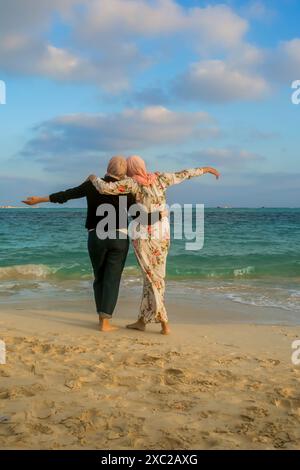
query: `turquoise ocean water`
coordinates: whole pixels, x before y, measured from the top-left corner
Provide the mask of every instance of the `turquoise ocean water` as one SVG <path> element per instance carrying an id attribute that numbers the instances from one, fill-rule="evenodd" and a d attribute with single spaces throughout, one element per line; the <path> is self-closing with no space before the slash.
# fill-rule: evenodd
<path id="1" fill-rule="evenodd" d="M 168 279 L 172 289 L 207 293 L 242 303 L 280 308 L 299 312 L 300 320 L 300 209 L 263 209 L 205 209 L 205 236 L 203 249 L 199 251 L 185 251 L 185 240 L 173 240 L 168 260 Z M 86 247 L 87 235 L 84 225 L 85 217 L 85 209 L 48 208 L 38 209 L 0 209 L 0 302 L 40 296 L 50 296 L 83 295 L 90 291 L 92 274 Z M 140 280 L 140 275 L 132 249 L 127 261 L 123 285 L 133 288 Z"/>

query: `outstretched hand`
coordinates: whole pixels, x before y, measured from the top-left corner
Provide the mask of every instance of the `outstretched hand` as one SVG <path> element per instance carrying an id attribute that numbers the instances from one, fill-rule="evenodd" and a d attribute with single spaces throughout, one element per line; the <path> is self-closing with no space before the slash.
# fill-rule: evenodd
<path id="1" fill-rule="evenodd" d="M 218 178 L 219 180 L 220 174 L 215 168 L 209 167 L 205 167 L 203 168 L 204 172 L 205 173 L 209 173 L 215 176 L 217 180 Z"/>
<path id="2" fill-rule="evenodd" d="M 29 206 L 35 205 L 41 202 L 40 199 L 40 197 L 34 196 L 30 197 L 28 197 L 26 198 L 28 199 L 21 201 L 27 205 L 31 205 Z"/>

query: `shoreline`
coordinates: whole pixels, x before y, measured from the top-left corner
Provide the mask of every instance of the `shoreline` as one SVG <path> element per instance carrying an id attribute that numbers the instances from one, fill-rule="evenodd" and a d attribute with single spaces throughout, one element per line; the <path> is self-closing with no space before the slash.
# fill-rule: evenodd
<path id="1" fill-rule="evenodd" d="M 300 326 L 300 315 L 298 310 L 290 310 L 280 307 L 254 305 L 250 303 L 239 302 L 214 293 L 204 293 L 200 290 L 189 288 L 176 289 L 176 283 L 171 287 L 167 285 L 166 298 L 166 305 L 170 323 L 207 324 L 218 324 L 222 323 L 243 324 L 272 325 Z M 32 311 L 43 310 L 51 312 L 56 311 L 66 312 L 70 315 L 83 313 L 96 316 L 93 298 L 92 285 L 90 281 L 83 281 L 87 282 L 87 286 L 83 292 L 71 289 L 72 282 L 67 284 L 69 292 L 62 294 L 58 291 L 56 297 L 52 291 L 50 296 L 46 296 L 47 290 L 40 291 L 34 299 L 31 294 L 27 296 L 22 294 L 18 299 L 14 293 L 8 298 L 0 300 L 0 309 L 4 310 L 15 311 Z M 133 285 L 127 285 L 122 282 L 118 301 L 114 315 L 115 320 L 126 318 L 135 319 L 138 314 L 142 288 L 141 282 Z M 2 314 L 0 310 L 0 320 Z"/>

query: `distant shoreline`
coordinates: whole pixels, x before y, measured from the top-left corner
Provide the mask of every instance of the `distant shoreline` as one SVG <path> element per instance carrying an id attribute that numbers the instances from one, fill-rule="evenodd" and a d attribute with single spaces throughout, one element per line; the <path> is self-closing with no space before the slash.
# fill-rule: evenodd
<path id="1" fill-rule="evenodd" d="M 8 206 L 3 205 L 5 206 L 0 206 L 0 209 L 26 209 L 29 207 L 17 206 L 12 206 L 8 205 Z M 35 209 L 39 207 L 33 207 L 31 208 L 35 208 Z"/>

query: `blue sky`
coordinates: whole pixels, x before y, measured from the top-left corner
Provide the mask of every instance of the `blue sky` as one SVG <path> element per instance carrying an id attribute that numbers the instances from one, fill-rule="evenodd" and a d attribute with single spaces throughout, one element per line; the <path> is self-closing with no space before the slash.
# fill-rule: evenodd
<path id="1" fill-rule="evenodd" d="M 291 83 L 300 78 L 300 4 L 295 0 L 210 1 L 184 0 L 27 0 L 0 0 L 0 79 L 5 81 L 7 90 L 6 105 L 0 105 L 1 141 L 0 164 L 0 204 L 15 204 L 28 195 L 45 194 L 79 184 L 90 173 L 104 174 L 107 159 L 114 154 L 141 154 L 146 160 L 150 170 L 175 170 L 197 166 L 211 165 L 220 169 L 222 177 L 218 182 L 207 176 L 170 190 L 170 202 L 196 202 L 211 206 L 221 205 L 244 206 L 299 206 L 300 168 L 298 153 L 300 107 L 291 103 Z"/>

